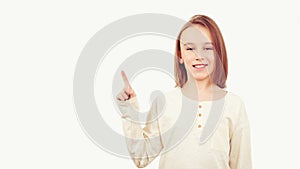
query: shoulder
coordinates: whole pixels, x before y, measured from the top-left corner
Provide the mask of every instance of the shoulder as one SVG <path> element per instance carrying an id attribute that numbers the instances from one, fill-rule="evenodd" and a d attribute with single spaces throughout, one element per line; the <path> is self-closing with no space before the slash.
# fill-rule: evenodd
<path id="1" fill-rule="evenodd" d="M 181 104 L 181 98 L 180 91 L 178 87 L 173 87 L 175 88 L 170 88 L 166 90 L 162 91 L 160 91 L 156 92 L 156 96 L 154 96 L 154 101 L 160 108 L 167 107 L 171 107 L 175 108 L 176 106 L 180 106 Z"/>
<path id="2" fill-rule="evenodd" d="M 172 88 L 171 88 L 168 90 L 164 92 L 164 96 L 166 100 L 169 104 L 173 104 L 173 107 L 175 103 L 175 105 L 179 104 L 179 100 L 180 102 L 182 97 L 181 92 L 181 88 L 179 87 L 174 87 Z"/>
<path id="3" fill-rule="evenodd" d="M 170 99 L 174 99 L 180 97 L 180 91 L 178 87 L 174 87 L 167 90 L 163 91 L 156 91 L 155 94 L 154 98 L 159 101 L 167 99 L 168 100 Z"/>
<path id="4" fill-rule="evenodd" d="M 232 105 L 239 106 L 244 104 L 244 99 L 239 95 L 233 92 L 229 91 L 228 90 L 227 99 L 227 104 Z"/>
<path id="5" fill-rule="evenodd" d="M 235 93 L 231 92 L 229 92 L 228 98 L 225 106 L 225 110 L 224 115 L 225 119 L 230 119 L 230 124 L 232 125 L 232 129 L 237 128 L 238 126 L 242 127 L 241 126 L 245 128 L 245 127 L 249 127 L 249 124 L 248 117 L 245 105 L 244 100 L 241 96 Z"/>
<path id="6" fill-rule="evenodd" d="M 151 95 L 151 102 L 157 106 L 159 107 L 163 107 L 167 104 L 171 103 L 176 100 L 178 100 L 179 93 L 177 92 L 179 92 L 178 88 L 171 88 L 163 91 L 159 90 L 154 91 Z"/>
<path id="7" fill-rule="evenodd" d="M 230 92 L 229 90 L 228 95 L 226 101 L 226 106 L 225 104 L 226 110 L 226 114 L 229 116 L 239 117 L 244 114 L 246 114 L 246 110 L 244 101 L 243 97 L 233 92 Z"/>

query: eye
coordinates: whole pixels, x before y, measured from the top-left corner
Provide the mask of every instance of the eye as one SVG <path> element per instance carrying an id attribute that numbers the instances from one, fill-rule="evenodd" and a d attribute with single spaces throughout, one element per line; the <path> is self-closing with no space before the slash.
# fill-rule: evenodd
<path id="1" fill-rule="evenodd" d="M 185 49 L 187 50 L 194 50 L 195 48 L 188 47 L 188 48 Z"/>
<path id="2" fill-rule="evenodd" d="M 205 47 L 204 50 L 213 50 L 213 47 Z"/>

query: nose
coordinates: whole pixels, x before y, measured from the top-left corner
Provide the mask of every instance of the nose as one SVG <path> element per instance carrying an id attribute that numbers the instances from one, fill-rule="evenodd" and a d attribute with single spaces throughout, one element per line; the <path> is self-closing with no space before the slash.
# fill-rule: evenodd
<path id="1" fill-rule="evenodd" d="M 194 51 L 194 55 L 196 59 L 197 60 L 204 60 L 204 57 L 202 51 L 198 50 L 196 51 Z"/>
<path id="2" fill-rule="evenodd" d="M 203 56 L 199 53 L 195 53 L 196 57 L 196 61 L 197 60 L 201 61 L 204 60 L 204 56 Z"/>
<path id="3" fill-rule="evenodd" d="M 200 56 L 201 57 L 197 57 L 196 60 L 204 60 L 204 58 Z"/>

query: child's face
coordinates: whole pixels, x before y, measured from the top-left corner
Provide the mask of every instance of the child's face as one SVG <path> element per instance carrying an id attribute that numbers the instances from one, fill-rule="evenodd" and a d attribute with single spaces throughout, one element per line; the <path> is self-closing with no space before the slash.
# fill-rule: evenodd
<path id="1" fill-rule="evenodd" d="M 181 55 L 182 56 L 180 60 L 183 61 L 184 64 L 187 71 L 188 78 L 192 78 L 196 80 L 203 80 L 209 78 L 214 69 L 214 47 L 212 43 L 210 34 L 209 30 L 201 26 L 197 25 L 194 25 L 189 27 L 182 32 L 180 41 Z"/>

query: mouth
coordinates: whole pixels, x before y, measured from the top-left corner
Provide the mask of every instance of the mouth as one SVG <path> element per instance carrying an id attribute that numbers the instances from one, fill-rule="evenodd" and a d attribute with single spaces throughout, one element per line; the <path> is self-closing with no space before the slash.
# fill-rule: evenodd
<path id="1" fill-rule="evenodd" d="M 209 65 L 207 64 L 196 64 L 191 66 L 194 66 L 192 67 L 199 69 L 204 68 Z"/>

